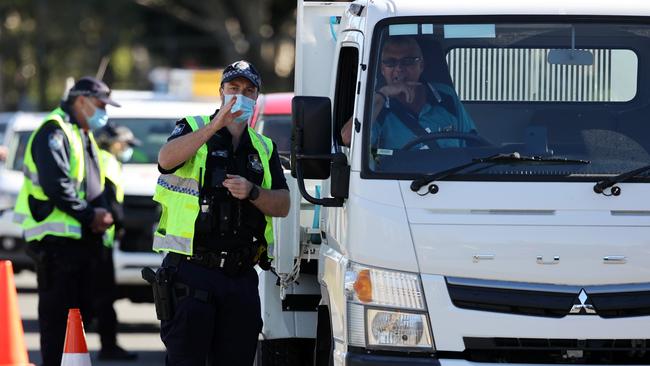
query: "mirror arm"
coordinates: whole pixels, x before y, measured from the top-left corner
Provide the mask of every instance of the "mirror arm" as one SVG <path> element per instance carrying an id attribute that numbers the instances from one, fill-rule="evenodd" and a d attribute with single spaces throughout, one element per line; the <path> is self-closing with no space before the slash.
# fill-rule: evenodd
<path id="1" fill-rule="evenodd" d="M 331 160 L 333 155 L 310 155 L 296 154 L 296 172 L 298 187 L 302 196 L 309 202 L 316 205 L 320 205 L 326 207 L 341 207 L 344 202 L 344 198 L 316 198 L 312 196 L 307 192 L 303 176 L 301 159 L 302 160 L 306 158 L 312 159 Z"/>

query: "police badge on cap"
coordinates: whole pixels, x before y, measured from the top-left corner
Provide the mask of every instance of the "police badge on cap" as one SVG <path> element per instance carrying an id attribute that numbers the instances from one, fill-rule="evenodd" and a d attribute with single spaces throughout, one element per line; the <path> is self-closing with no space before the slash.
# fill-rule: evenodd
<path id="1" fill-rule="evenodd" d="M 255 86 L 259 89 L 261 88 L 261 78 L 258 72 L 253 65 L 248 62 L 244 60 L 240 60 L 233 63 L 229 65 L 223 70 L 221 84 L 228 82 L 234 79 L 239 77 L 243 77 L 247 79 Z"/>

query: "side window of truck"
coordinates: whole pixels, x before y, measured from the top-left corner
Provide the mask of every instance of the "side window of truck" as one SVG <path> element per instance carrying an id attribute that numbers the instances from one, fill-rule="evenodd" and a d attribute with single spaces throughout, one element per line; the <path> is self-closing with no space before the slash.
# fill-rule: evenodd
<path id="1" fill-rule="evenodd" d="M 335 94 L 333 104 L 334 109 L 333 114 L 333 124 L 334 138 L 338 145 L 343 145 L 341 134 L 344 125 L 353 118 L 355 96 L 357 89 L 356 83 L 359 64 L 359 50 L 355 47 L 342 47 L 340 52 L 337 70 Z"/>

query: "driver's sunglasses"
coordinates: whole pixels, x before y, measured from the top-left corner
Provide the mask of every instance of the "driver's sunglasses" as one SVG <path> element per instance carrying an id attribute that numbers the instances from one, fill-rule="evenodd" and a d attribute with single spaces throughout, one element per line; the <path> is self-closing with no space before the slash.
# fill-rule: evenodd
<path id="1" fill-rule="evenodd" d="M 414 65 L 420 62 L 421 61 L 421 57 L 405 57 L 398 59 L 394 58 L 390 58 L 384 59 L 381 61 L 384 67 L 393 68 L 397 66 L 398 65 L 401 67 L 409 67 Z"/>

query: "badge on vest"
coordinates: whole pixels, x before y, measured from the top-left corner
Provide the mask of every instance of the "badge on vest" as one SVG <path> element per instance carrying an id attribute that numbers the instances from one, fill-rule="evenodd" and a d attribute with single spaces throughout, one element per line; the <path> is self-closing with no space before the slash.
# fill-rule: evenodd
<path id="1" fill-rule="evenodd" d="M 184 123 L 179 123 L 181 124 L 177 124 L 171 134 L 171 136 L 176 136 L 180 134 L 184 129 L 185 125 Z"/>
<path id="2" fill-rule="evenodd" d="M 224 158 L 228 158 L 228 151 L 226 150 L 216 150 L 218 151 L 213 151 L 211 154 L 211 156 L 215 157 Z"/>
<path id="3" fill-rule="evenodd" d="M 262 163 L 259 157 L 259 155 L 255 154 L 250 154 L 248 157 L 249 162 L 248 163 L 248 168 L 253 171 L 259 174 L 262 174 L 264 170 Z"/>
<path id="4" fill-rule="evenodd" d="M 61 150 L 63 147 L 63 139 L 64 137 L 62 131 L 56 131 L 49 134 L 48 145 L 49 146 L 51 150 Z"/>

